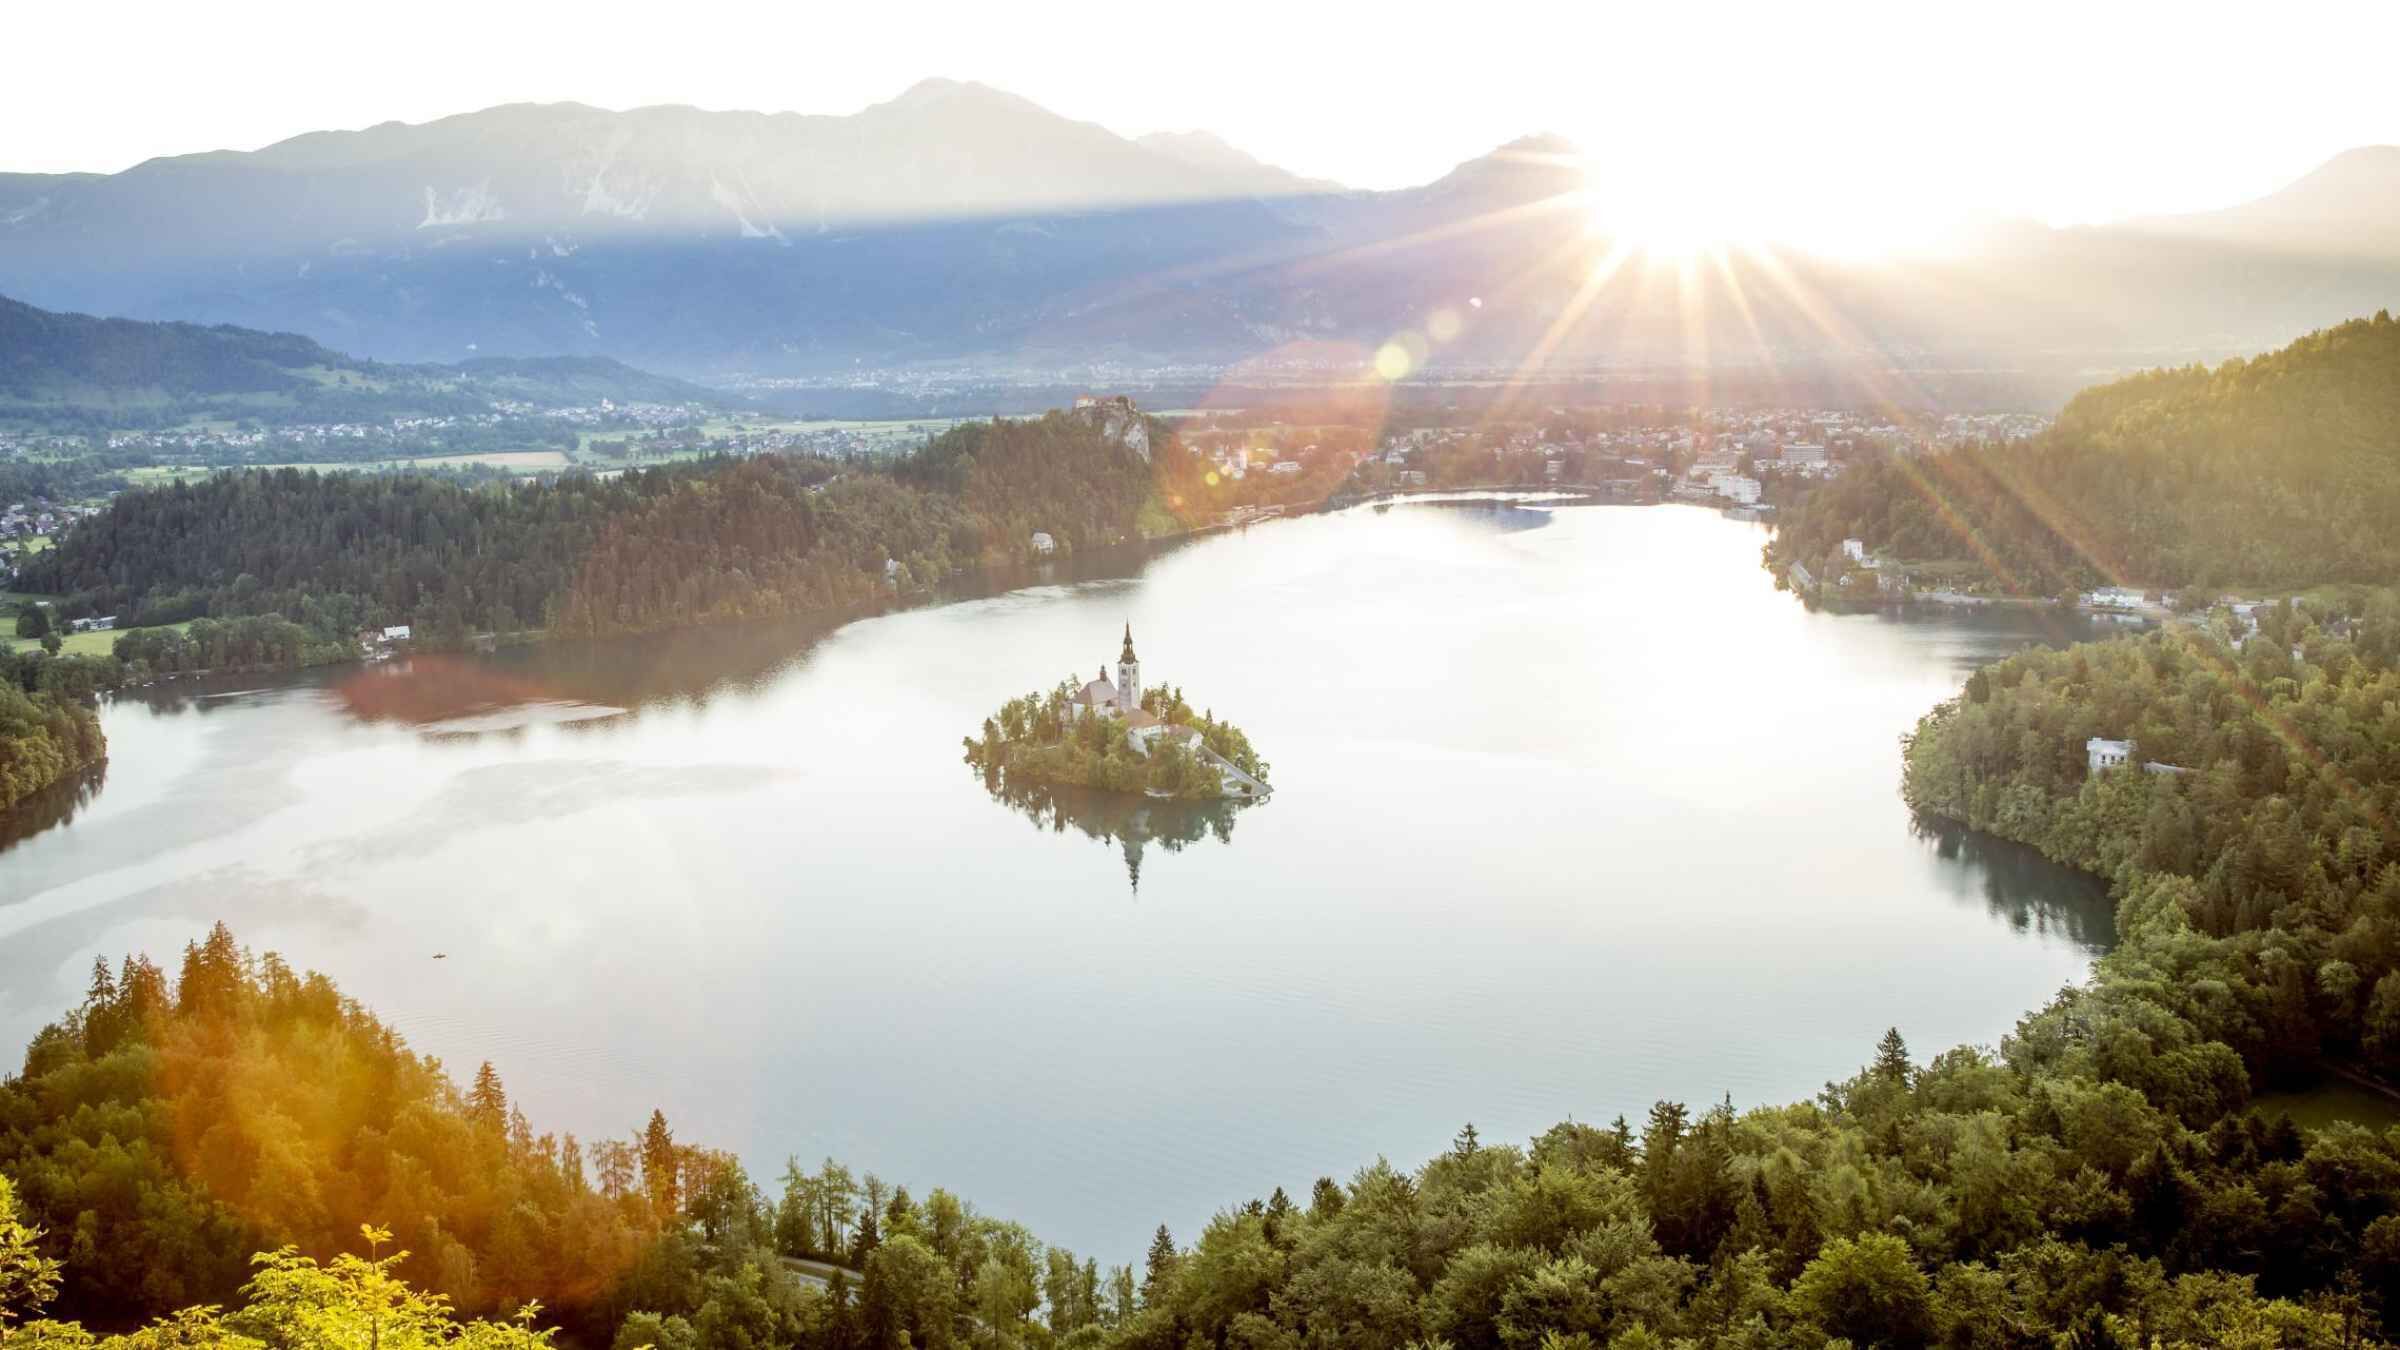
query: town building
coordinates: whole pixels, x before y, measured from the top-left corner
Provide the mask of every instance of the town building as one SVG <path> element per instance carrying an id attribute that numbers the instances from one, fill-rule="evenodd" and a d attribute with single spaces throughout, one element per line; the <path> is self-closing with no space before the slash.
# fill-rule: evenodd
<path id="1" fill-rule="evenodd" d="M 2148 602 L 2145 593 L 2139 589 L 2119 586 L 2099 588 L 2084 594 L 2081 601 L 2088 607 L 2104 609 L 2139 609 Z"/>
<path id="2" fill-rule="evenodd" d="M 1712 482 L 1717 495 L 1745 505 L 1756 504 L 1760 499 L 1761 485 L 1758 479 L 1738 474 L 1718 474 Z"/>
<path id="3" fill-rule="evenodd" d="M 2133 753 L 2133 742 L 2129 740 L 2116 740 L 2093 737 L 2087 740 L 2087 764 L 2089 773 L 2096 776 L 2108 769 L 2122 766 L 2129 761 Z"/>

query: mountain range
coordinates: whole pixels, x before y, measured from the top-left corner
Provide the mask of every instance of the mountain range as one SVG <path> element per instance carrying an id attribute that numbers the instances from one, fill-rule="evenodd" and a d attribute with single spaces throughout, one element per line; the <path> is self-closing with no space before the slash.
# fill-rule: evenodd
<path id="1" fill-rule="evenodd" d="M 1542 136 L 1505 145 L 1422 187 L 1370 193 L 1294 176 L 1199 131 L 1128 139 L 983 85 L 935 79 L 849 117 L 513 104 L 423 124 L 312 133 L 257 150 L 156 159 L 116 174 L 0 175 L 0 291 L 49 308 L 285 330 L 383 361 L 454 361 L 475 356 L 604 356 L 703 379 L 1207 364 L 1347 369 L 1393 338 L 1431 368 L 1713 367 L 2099 371 L 2257 350 L 2400 299 L 2400 234 L 2387 221 L 2400 192 L 2400 148 L 2346 153 L 2278 194 L 2227 211 L 2088 229 L 2000 223 L 1939 254 L 1867 262 L 1753 249 L 1677 269 L 1639 263 L 1613 269 L 1607 185 L 1586 184 L 1576 147 Z"/>

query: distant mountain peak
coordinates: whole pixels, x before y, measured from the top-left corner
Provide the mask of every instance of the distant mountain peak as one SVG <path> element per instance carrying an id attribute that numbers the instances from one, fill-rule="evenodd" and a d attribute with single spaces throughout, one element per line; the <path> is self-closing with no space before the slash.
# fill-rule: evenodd
<path id="1" fill-rule="evenodd" d="M 1584 185 L 1581 148 L 1567 138 L 1551 133 L 1536 133 L 1515 139 L 1462 163 L 1426 190 L 1438 194 L 1471 192 L 1515 199 L 1534 199 L 1580 190 Z"/>
<path id="2" fill-rule="evenodd" d="M 1542 155 L 1570 157 L 1581 157 L 1582 147 L 1568 137 L 1552 132 L 1536 132 L 1508 142 L 1494 150 L 1493 155 L 1517 155 L 1521 156 Z"/>
<path id="3" fill-rule="evenodd" d="M 2400 145 L 2371 145 L 2344 150 L 2275 192 L 2225 209 L 2140 221 L 2140 228 L 2213 238 L 2250 247 L 2290 252 L 2345 253 L 2362 256 L 2400 258 L 2400 227 L 2394 224 L 2393 203 L 2400 202 Z"/>
<path id="4" fill-rule="evenodd" d="M 1020 96 L 981 82 L 943 77 L 929 77 L 918 81 L 893 98 L 871 107 L 889 110 L 921 110 L 951 104 L 969 104 L 985 102 L 1048 112 L 1037 104 Z"/>

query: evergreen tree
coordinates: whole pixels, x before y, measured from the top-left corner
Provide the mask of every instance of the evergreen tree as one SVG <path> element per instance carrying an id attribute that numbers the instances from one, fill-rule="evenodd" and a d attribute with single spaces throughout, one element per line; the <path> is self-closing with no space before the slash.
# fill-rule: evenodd
<path id="1" fill-rule="evenodd" d="M 1872 1068 L 1873 1075 L 1884 1081 L 1906 1086 L 1911 1080 L 1913 1071 L 1906 1043 L 1895 1026 L 1889 1029 L 1879 1040 Z"/>
<path id="2" fill-rule="evenodd" d="M 641 1134 L 639 1145 L 643 1184 L 649 1196 L 656 1221 L 663 1226 L 673 1224 L 681 1211 L 678 1181 L 679 1156 L 672 1133 L 661 1110 L 655 1109 Z"/>
<path id="3" fill-rule="evenodd" d="M 1312 1186 L 1309 1214 L 1313 1220 L 1327 1221 L 1339 1215 L 1344 1205 L 1345 1197 L 1341 1187 L 1331 1177 L 1319 1177 Z"/>
<path id="4" fill-rule="evenodd" d="M 1278 1243 L 1288 1231 L 1295 1208 L 1282 1186 L 1276 1186 L 1264 1207 L 1263 1233 L 1270 1245 Z"/>
<path id="5" fill-rule="evenodd" d="M 1452 1151 L 1454 1156 L 1462 1161 L 1472 1158 L 1479 1146 L 1479 1135 L 1473 1123 L 1469 1120 L 1454 1138 Z"/>
<path id="6" fill-rule="evenodd" d="M 491 1134 L 498 1136 L 504 1133 L 508 1123 L 509 1105 L 500 1077 L 491 1061 L 485 1060 L 479 1066 L 469 1092 L 469 1112 L 473 1119 Z"/>
<path id="7" fill-rule="evenodd" d="M 878 1220 L 875 1208 L 870 1204 L 861 1208 L 857 1226 L 853 1234 L 850 1250 L 850 1264 L 863 1269 L 867 1259 L 881 1243 Z"/>
<path id="8" fill-rule="evenodd" d="M 1178 1260 L 1177 1248 L 1166 1225 L 1160 1224 L 1146 1253 L 1145 1271 L 1141 1287 L 1144 1303 L 1153 1303 L 1164 1295 L 1166 1284 L 1172 1277 Z"/>

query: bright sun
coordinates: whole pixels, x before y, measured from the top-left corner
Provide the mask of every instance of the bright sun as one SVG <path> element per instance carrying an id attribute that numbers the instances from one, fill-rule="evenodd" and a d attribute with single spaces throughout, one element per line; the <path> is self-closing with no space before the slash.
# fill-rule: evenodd
<path id="1" fill-rule="evenodd" d="M 1685 262 L 1706 255 L 1770 247 L 1861 259 L 1902 246 L 1912 228 L 1904 205 L 1857 188 L 1838 189 L 1759 169 L 1750 170 L 1705 159 L 1650 157 L 1631 161 L 1620 154 L 1613 162 L 1585 161 L 1587 232 L 1660 262 Z"/>
<path id="2" fill-rule="evenodd" d="M 1658 261 L 1685 261 L 1733 242 L 1719 224 L 1685 202 L 1662 201 L 1649 203 L 1640 212 L 1613 208 L 1595 201 L 1587 218 L 1587 229 L 1592 235 L 1605 237 Z"/>

